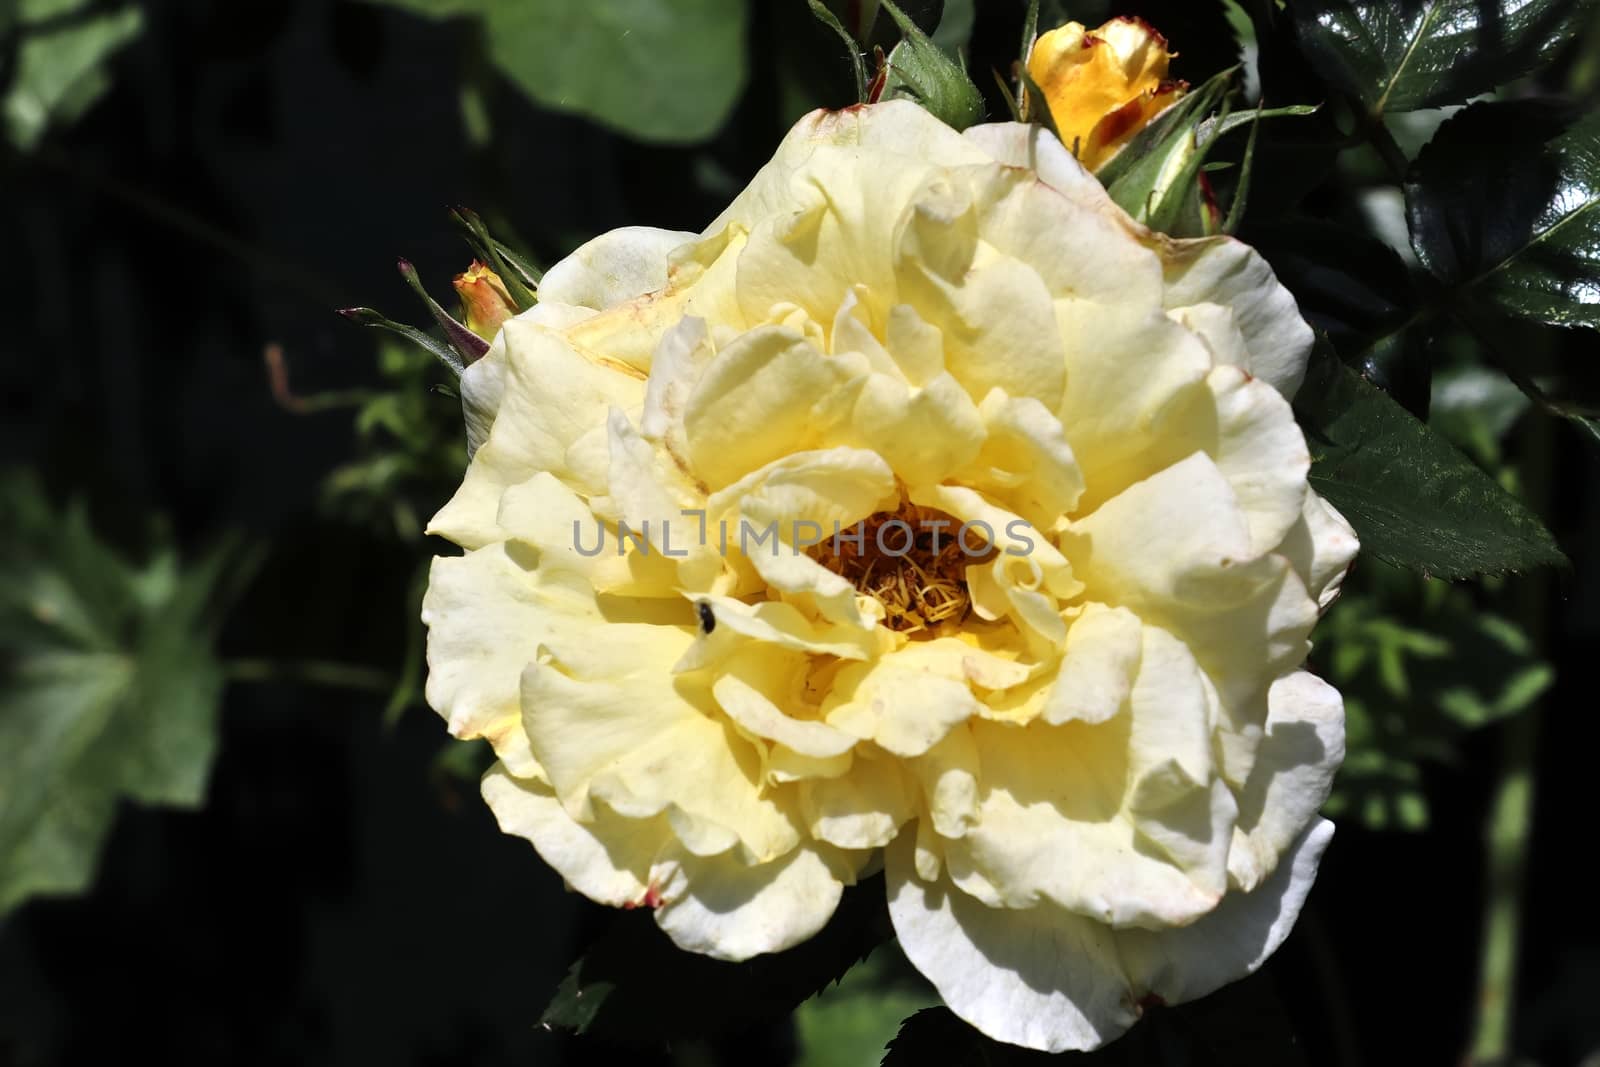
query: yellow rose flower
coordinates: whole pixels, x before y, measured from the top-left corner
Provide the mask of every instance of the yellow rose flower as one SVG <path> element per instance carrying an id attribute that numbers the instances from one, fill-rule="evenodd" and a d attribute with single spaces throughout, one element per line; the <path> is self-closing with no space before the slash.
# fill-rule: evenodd
<path id="1" fill-rule="evenodd" d="M 502 324 L 515 315 L 515 307 L 503 281 L 497 273 L 481 262 L 474 260 L 466 272 L 455 276 L 453 286 L 461 302 L 462 320 L 469 330 L 486 340 L 492 340 Z"/>
<path id="2" fill-rule="evenodd" d="M 1183 94 L 1187 84 L 1167 79 L 1171 54 L 1166 39 L 1141 19 L 1120 16 L 1091 31 L 1073 21 L 1038 37 L 1027 60 L 1028 74 L 1043 94 L 1060 137 L 1086 167 L 1094 171 L 1112 158 L 1128 141 Z"/>
<path id="3" fill-rule="evenodd" d="M 1252 971 L 1289 932 L 1332 830 L 1317 814 L 1344 748 L 1339 694 L 1300 668 L 1320 606 L 1329 603 L 1357 546 L 1348 525 L 1307 487 L 1308 453 L 1287 401 L 1301 379 L 1313 335 L 1260 256 L 1229 237 L 1174 242 L 1133 222 L 1053 137 L 1025 124 L 985 124 L 958 134 L 906 101 L 807 115 L 743 193 L 701 235 L 630 227 L 598 237 L 545 274 L 537 306 L 507 324 L 461 381 L 473 456 L 462 486 L 430 527 L 467 551 L 435 561 L 426 600 L 430 700 L 457 737 L 487 737 L 500 757 L 482 789 L 504 831 L 525 837 L 574 889 L 609 905 L 646 908 L 681 947 L 731 961 L 792 947 L 824 926 L 846 885 L 882 864 L 900 944 L 953 1010 L 996 1039 L 1045 1050 L 1094 1048 L 1127 1028 L 1150 997 L 1181 1002 Z M 959 543 L 933 546 L 929 523 Z"/>

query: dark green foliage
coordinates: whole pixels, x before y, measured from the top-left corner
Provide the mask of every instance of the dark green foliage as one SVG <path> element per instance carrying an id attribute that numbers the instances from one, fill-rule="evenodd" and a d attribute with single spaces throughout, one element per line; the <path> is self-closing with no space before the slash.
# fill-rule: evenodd
<path id="1" fill-rule="evenodd" d="M 1533 71 L 1553 57 L 1595 10 L 1590 0 L 1295 0 L 1286 6 L 1296 25 L 1304 54 L 1329 85 L 1358 99 L 1372 115 L 1459 103 Z"/>
<path id="2" fill-rule="evenodd" d="M 224 677 L 212 650 L 221 602 L 242 585 L 254 566 L 233 546 L 222 546 L 192 565 L 182 565 L 170 547 L 162 547 L 143 565 L 133 565 L 97 539 L 82 503 L 58 513 L 30 479 L 8 473 L 0 486 L 0 715 L 0 916 L 31 896 L 82 892 L 93 878 L 100 849 L 120 801 L 193 808 L 202 804 L 217 742 L 217 714 Z"/>
<path id="3" fill-rule="evenodd" d="M 1325 347 L 1318 347 L 1295 405 L 1313 455 L 1310 483 L 1351 521 L 1362 538 L 1364 552 L 1391 563 L 1449 579 L 1564 564 L 1566 559 L 1547 530 L 1530 511 L 1445 440 L 1400 407 L 1394 400 L 1338 361 Z"/>
<path id="4" fill-rule="evenodd" d="M 785 1016 L 807 998 L 837 980 L 890 935 L 881 875 L 847 889 L 835 914 L 821 933 L 787 952 L 757 957 L 741 963 L 727 963 L 678 950 L 644 910 L 619 915 L 605 934 L 572 967 L 543 1014 L 540 1022 L 626 1044 L 658 1044 L 673 1038 L 713 1034 Z"/>

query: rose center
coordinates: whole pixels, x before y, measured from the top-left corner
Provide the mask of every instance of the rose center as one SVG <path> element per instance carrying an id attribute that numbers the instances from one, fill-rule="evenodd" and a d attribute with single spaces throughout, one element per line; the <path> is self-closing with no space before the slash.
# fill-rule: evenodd
<path id="1" fill-rule="evenodd" d="M 903 501 L 895 511 L 876 513 L 808 550 L 814 559 L 883 605 L 885 626 L 898 632 L 931 636 L 945 624 L 959 623 L 970 609 L 970 596 L 965 576 L 967 567 L 992 558 L 996 551 L 976 528 L 966 527 L 946 513 Z"/>

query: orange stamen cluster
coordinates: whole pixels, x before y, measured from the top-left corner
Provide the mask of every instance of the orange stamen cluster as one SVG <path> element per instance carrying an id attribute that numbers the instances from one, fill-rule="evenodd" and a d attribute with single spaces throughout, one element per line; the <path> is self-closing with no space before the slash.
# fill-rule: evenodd
<path id="1" fill-rule="evenodd" d="M 970 600 L 965 574 L 966 567 L 989 560 L 996 551 L 973 530 L 967 530 L 964 545 L 958 535 L 961 523 L 940 511 L 905 502 L 894 512 L 876 512 L 840 536 L 826 540 L 810 550 L 814 559 L 884 606 L 886 627 L 901 633 L 932 633 L 946 623 L 959 622 L 969 612 Z M 892 522 L 904 523 L 885 529 Z"/>

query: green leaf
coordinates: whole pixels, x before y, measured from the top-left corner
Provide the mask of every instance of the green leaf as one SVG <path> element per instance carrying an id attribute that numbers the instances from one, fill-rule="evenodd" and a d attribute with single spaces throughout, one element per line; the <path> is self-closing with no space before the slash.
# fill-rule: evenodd
<path id="1" fill-rule="evenodd" d="M 1373 115 L 1459 103 L 1529 73 L 1546 63 L 1586 21 L 1595 7 L 1594 0 L 1295 0 L 1288 4 L 1305 57 L 1329 85 L 1357 99 Z"/>
<path id="2" fill-rule="evenodd" d="M 888 57 L 888 73 L 880 99 L 887 100 L 901 98 L 911 99 L 939 119 L 958 131 L 980 122 L 984 116 L 984 103 L 977 88 L 960 64 L 939 48 L 927 34 L 891 0 L 881 0 L 881 5 L 895 21 L 904 36 Z"/>
<path id="3" fill-rule="evenodd" d="M 544 1012 L 540 1023 L 625 1044 L 650 1044 L 676 1038 L 705 1036 L 788 1015 L 798 1004 L 844 974 L 890 935 L 882 878 L 875 877 L 847 890 L 834 916 L 820 933 L 787 952 L 756 957 L 741 963 L 729 963 L 677 949 L 644 910 L 619 915 L 605 934 L 573 965 Z"/>
<path id="4" fill-rule="evenodd" d="M 1480 366 L 1469 365 L 1443 370 L 1433 377 L 1430 425 L 1480 462 L 1491 467 L 1499 463 L 1501 455 L 1500 441 L 1530 406 L 1530 400 L 1516 385 L 1501 374 Z"/>
<path id="5" fill-rule="evenodd" d="M 885 1046 L 895 1035 L 902 1020 L 913 1012 L 939 1004 L 938 996 L 907 962 L 895 943 L 889 942 L 851 969 L 836 985 L 826 988 L 799 1006 L 793 1015 L 800 1054 L 792 1067 L 874 1067 L 880 1062 Z"/>
<path id="6" fill-rule="evenodd" d="M 1294 405 L 1314 458 L 1309 482 L 1354 524 L 1366 553 L 1396 565 L 1447 578 L 1528 570 L 1537 566 L 1566 565 L 1566 558 L 1537 517 L 1442 437 L 1405 411 L 1399 404 L 1339 361 L 1324 343 L 1318 345 Z"/>
<path id="7" fill-rule="evenodd" d="M 1056 1062 L 1054 1057 L 999 1043 L 987 1038 L 944 1007 L 930 1007 L 917 1012 L 904 1020 L 881 1060 L 882 1067 L 1021 1067 L 1028 1064 L 1040 1067 Z"/>
<path id="8" fill-rule="evenodd" d="M 169 549 L 160 551 L 144 566 L 131 565 L 96 540 L 81 505 L 59 515 L 28 479 L 10 475 L 0 482 L 0 531 L 5 549 L 0 564 L 0 761 L 0 915 L 33 895 L 81 893 L 93 880 L 98 854 L 121 798 L 153 805 L 196 807 L 202 802 L 217 741 L 216 716 L 224 676 L 213 654 L 219 586 L 247 571 L 236 552 L 224 547 L 184 570 Z"/>
<path id="9" fill-rule="evenodd" d="M 1554 325 L 1600 328 L 1600 113 L 1592 113 L 1566 129 L 1565 110 L 1535 101 L 1475 104 L 1447 121 L 1418 157 L 1405 184 L 1412 242 L 1419 259 L 1441 282 L 1457 291 L 1458 302 L 1467 309 L 1491 307 L 1510 315 Z"/>
<path id="10" fill-rule="evenodd" d="M 481 19 L 489 58 L 520 90 L 545 107 L 584 115 L 639 139 L 660 142 L 698 142 L 711 136 L 723 125 L 742 93 L 746 77 L 745 55 L 746 3 L 740 0 L 585 0 L 375 0 L 431 17 L 474 14 Z"/>
<path id="11" fill-rule="evenodd" d="M 1526 632 L 1495 610 L 1494 583 L 1452 585 L 1383 566 L 1358 568 L 1320 625 L 1311 668 L 1334 684 L 1345 698 L 1347 753 L 1327 809 L 1332 817 L 1358 819 L 1371 829 L 1416 831 L 1427 827 L 1430 812 L 1422 765 L 1460 764 L 1462 739 L 1472 731 L 1529 709 L 1553 682 L 1553 671 Z"/>
<path id="12" fill-rule="evenodd" d="M 1349 226 L 1316 219 L 1297 219 L 1250 230 L 1247 240 L 1266 257 L 1281 282 L 1293 293 L 1302 314 L 1311 325 L 1327 335 L 1341 359 L 1419 418 L 1427 417 L 1431 366 L 1424 350 L 1422 332 L 1414 327 L 1420 306 L 1410 270 L 1391 247 Z"/>
<path id="13" fill-rule="evenodd" d="M 24 151 L 32 149 L 51 126 L 71 122 L 88 109 L 111 85 L 105 66 L 112 55 L 140 35 L 143 27 L 143 10 L 132 5 L 107 10 L 91 6 L 88 0 L 30 0 L 13 13 L 19 32 L 12 78 L 0 104 L 10 142 Z"/>
<path id="14" fill-rule="evenodd" d="M 976 22 L 976 0 L 945 0 L 941 16 L 936 28 L 931 35 L 932 42 L 947 54 L 963 53 L 969 46 Z"/>

